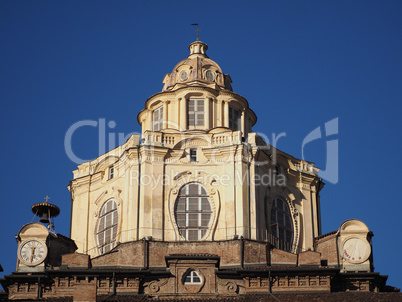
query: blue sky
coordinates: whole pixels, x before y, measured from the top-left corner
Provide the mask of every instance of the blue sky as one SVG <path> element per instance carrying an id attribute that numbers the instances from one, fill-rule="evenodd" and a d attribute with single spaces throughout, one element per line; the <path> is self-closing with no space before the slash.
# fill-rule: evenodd
<path id="1" fill-rule="evenodd" d="M 49 194 L 50 200 L 61 208 L 61 215 L 56 220 L 56 231 L 69 236 L 70 196 L 66 187 L 76 166 L 67 156 L 64 149 L 64 136 L 71 125 L 81 120 L 114 121 L 117 125 L 106 134 L 141 132 L 136 117 L 148 97 L 162 90 L 163 75 L 171 72 L 176 63 L 188 55 L 187 47 L 196 37 L 190 23 L 200 23 L 200 39 L 209 45 L 208 55 L 222 67 L 224 73 L 230 74 L 234 91 L 244 96 L 259 118 L 253 130 L 268 135 L 286 133 L 278 142 L 278 148 L 300 158 L 302 141 L 309 132 L 335 118 L 339 118 L 339 134 L 332 138 L 339 140 L 339 183 L 327 183 L 321 193 L 322 226 L 324 233 L 337 229 L 343 221 L 351 218 L 362 219 L 374 233 L 373 244 L 375 271 L 389 275 L 388 284 L 402 288 L 400 252 L 402 245 L 398 235 L 402 230 L 400 187 L 402 162 L 399 157 L 402 152 L 401 124 L 402 78 L 402 1 L 205 1 L 199 2 L 177 1 L 5 1 L 0 1 L 0 96 L 1 154 L 3 171 L 0 175 L 2 215 L 0 222 L 2 248 L 0 261 L 7 275 L 15 269 L 17 245 L 14 236 L 23 225 L 32 221 L 31 205 L 42 201 Z M 98 155 L 98 129 L 87 126 L 73 136 L 73 151 L 82 158 L 90 159 Z M 310 143 L 304 150 L 306 158 L 324 169 L 326 161 L 326 138 Z"/>

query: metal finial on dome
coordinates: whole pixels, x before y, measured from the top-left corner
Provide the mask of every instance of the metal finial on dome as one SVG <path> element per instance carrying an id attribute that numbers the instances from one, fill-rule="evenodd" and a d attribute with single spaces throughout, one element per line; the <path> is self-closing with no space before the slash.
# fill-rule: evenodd
<path id="1" fill-rule="evenodd" d="M 55 205 L 48 203 L 49 195 L 44 198 L 47 202 L 34 204 L 32 207 L 32 211 L 36 216 L 40 217 L 40 222 L 45 223 L 49 223 L 48 228 L 51 229 L 53 228 L 53 225 L 50 219 L 59 215 L 60 211 L 60 209 Z"/>
<path id="2" fill-rule="evenodd" d="M 190 25 L 195 26 L 198 28 L 195 30 L 197 33 L 197 37 L 196 41 L 200 41 L 199 38 L 199 33 L 200 31 L 198 26 L 200 25 L 196 23 Z"/>

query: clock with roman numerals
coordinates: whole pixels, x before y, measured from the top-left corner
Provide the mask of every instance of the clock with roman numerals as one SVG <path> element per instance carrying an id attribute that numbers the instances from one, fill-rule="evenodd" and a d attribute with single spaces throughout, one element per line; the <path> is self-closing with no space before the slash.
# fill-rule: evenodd
<path id="1" fill-rule="evenodd" d="M 21 262 L 28 266 L 35 266 L 43 262 L 45 259 L 47 255 L 48 250 L 46 245 L 45 242 L 39 240 L 33 239 L 29 239 L 31 240 L 26 240 L 20 244 L 19 248 L 18 249 L 18 257 Z"/>

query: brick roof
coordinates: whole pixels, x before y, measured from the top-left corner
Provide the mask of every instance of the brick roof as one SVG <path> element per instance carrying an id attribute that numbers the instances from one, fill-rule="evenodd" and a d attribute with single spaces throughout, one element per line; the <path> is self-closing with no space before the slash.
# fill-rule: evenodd
<path id="1" fill-rule="evenodd" d="M 314 240 L 316 241 L 318 240 L 326 237 L 337 233 L 338 230 L 333 230 L 335 231 L 332 231 L 328 233 L 315 237 Z"/>

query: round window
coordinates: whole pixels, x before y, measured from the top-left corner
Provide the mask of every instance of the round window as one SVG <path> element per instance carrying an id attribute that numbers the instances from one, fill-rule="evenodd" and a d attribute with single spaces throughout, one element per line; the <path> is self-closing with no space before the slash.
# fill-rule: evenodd
<path id="1" fill-rule="evenodd" d="M 205 76 L 208 81 L 214 81 L 215 79 L 215 72 L 211 70 L 207 70 L 205 73 Z"/>
<path id="2" fill-rule="evenodd" d="M 180 72 L 180 80 L 182 81 L 186 81 L 188 78 L 188 72 L 185 70 L 184 70 Z"/>

